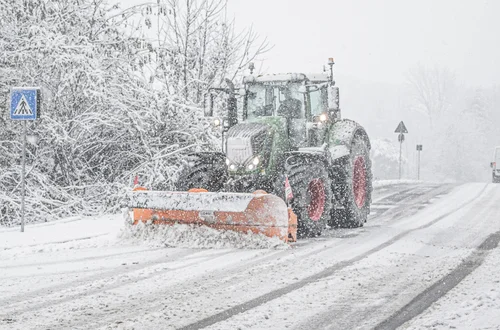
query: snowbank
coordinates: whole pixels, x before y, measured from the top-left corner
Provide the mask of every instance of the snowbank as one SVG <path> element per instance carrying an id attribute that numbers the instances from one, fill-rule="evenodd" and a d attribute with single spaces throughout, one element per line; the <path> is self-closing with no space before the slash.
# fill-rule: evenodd
<path id="1" fill-rule="evenodd" d="M 374 180 L 373 183 L 373 187 L 382 187 L 394 185 L 405 184 L 416 184 L 421 183 L 424 181 L 412 180 L 407 180 L 401 179 L 403 180 Z"/>
<path id="2" fill-rule="evenodd" d="M 170 247 L 219 249 L 226 248 L 249 249 L 286 249 L 290 246 L 277 238 L 272 238 L 251 233 L 239 233 L 228 231 L 220 231 L 202 226 L 175 225 L 171 226 L 161 226 L 155 229 L 150 225 L 140 224 L 136 226 L 132 226 L 125 222 L 123 214 L 108 215 L 93 217 L 74 217 L 46 223 L 26 225 L 24 233 L 20 232 L 20 227 L 0 229 L 0 251 L 4 257 L 9 257 L 13 258 L 20 255 L 43 252 L 66 250 L 115 245 L 145 245 L 153 247 Z"/>
<path id="3" fill-rule="evenodd" d="M 221 231 L 203 226 L 174 224 L 176 225 L 163 225 L 159 226 L 141 223 L 135 226 L 126 224 L 120 236 L 127 239 L 133 239 L 146 242 L 150 245 L 157 247 L 207 248 L 212 249 L 236 248 L 239 249 L 288 249 L 290 246 L 277 238 L 270 238 L 261 234 L 245 233 L 241 233 L 230 231 Z"/>

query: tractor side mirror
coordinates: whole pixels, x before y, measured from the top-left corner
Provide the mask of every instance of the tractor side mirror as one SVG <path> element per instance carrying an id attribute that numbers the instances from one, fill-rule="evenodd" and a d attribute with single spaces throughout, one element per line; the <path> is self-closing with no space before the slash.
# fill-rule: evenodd
<path id="1" fill-rule="evenodd" d="M 231 127 L 231 121 L 230 119 L 225 117 L 225 118 L 222 119 L 222 129 L 224 133 L 229 131 L 229 130 Z"/>
<path id="2" fill-rule="evenodd" d="M 328 110 L 329 114 L 332 119 L 340 119 L 340 115 L 339 94 L 339 88 L 334 86 L 328 86 L 327 91 L 328 97 Z"/>
<path id="3" fill-rule="evenodd" d="M 237 114 L 237 100 L 235 96 L 231 94 L 228 98 L 227 102 L 228 112 L 228 117 L 229 127 L 231 127 L 237 124 L 238 123 Z"/>

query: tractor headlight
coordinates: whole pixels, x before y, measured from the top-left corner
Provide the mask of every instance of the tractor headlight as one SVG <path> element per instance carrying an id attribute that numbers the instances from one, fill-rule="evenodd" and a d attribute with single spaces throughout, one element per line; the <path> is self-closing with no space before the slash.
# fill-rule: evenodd
<path id="1" fill-rule="evenodd" d="M 324 122 L 328 120 L 328 118 L 327 114 L 324 113 L 320 115 L 319 118 L 320 122 Z"/>
<path id="2" fill-rule="evenodd" d="M 254 156 L 256 157 L 249 158 L 246 162 L 242 163 L 234 163 L 228 158 L 226 158 L 226 163 L 228 170 L 234 172 L 239 170 L 240 169 L 251 171 L 258 169 L 258 168 L 261 163 L 259 156 Z"/>
<path id="3" fill-rule="evenodd" d="M 218 127 L 221 125 L 220 119 L 214 119 L 213 122 L 213 126 Z"/>
<path id="4" fill-rule="evenodd" d="M 254 157 L 249 159 L 246 163 L 246 169 L 249 171 L 253 171 L 257 169 L 261 162 L 261 161 L 258 155 Z"/>

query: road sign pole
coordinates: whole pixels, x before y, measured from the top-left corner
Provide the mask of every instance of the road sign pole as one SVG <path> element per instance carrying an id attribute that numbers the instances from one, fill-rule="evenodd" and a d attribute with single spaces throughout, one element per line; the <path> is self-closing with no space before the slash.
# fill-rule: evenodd
<path id="1" fill-rule="evenodd" d="M 421 161 L 420 160 L 421 152 L 423 149 L 423 145 L 418 145 L 418 143 L 416 149 L 418 153 L 417 168 L 417 180 L 420 180 L 420 165 Z"/>
<path id="2" fill-rule="evenodd" d="M 420 149 L 418 152 L 418 162 L 417 175 L 417 179 L 419 182 L 420 178 Z"/>
<path id="3" fill-rule="evenodd" d="M 401 138 L 400 142 L 400 146 L 399 159 L 399 180 L 401 180 L 402 172 L 402 147 L 403 141 Z"/>
<path id="4" fill-rule="evenodd" d="M 22 161 L 22 167 L 21 182 L 22 180 L 21 187 L 21 232 L 24 232 L 25 220 L 25 176 L 26 154 L 26 139 L 27 131 L 26 127 L 27 125 L 25 119 L 23 122 L 23 140 Z"/>
<path id="5" fill-rule="evenodd" d="M 398 138 L 399 143 L 400 141 L 399 163 L 399 180 L 401 180 L 402 174 L 402 145 L 405 139 L 405 138 L 404 134 L 408 133 L 408 131 L 403 121 L 401 121 L 397 127 L 395 131 L 395 133 L 399 133 Z"/>

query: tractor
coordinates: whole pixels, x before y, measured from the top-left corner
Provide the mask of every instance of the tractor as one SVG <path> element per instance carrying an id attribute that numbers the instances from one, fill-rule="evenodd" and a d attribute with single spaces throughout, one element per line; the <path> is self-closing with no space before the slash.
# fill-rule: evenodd
<path id="1" fill-rule="evenodd" d="M 188 191 L 194 188 L 201 188 L 209 192 L 228 193 L 249 193 L 261 191 L 278 196 L 286 202 L 297 216 L 298 227 L 297 232 L 299 237 L 315 237 L 321 235 L 326 226 L 352 228 L 363 226 L 370 212 L 372 188 L 372 177 L 370 156 L 370 141 L 364 128 L 354 121 L 342 118 L 339 103 L 339 88 L 335 86 L 333 75 L 333 59 L 328 60 L 329 69 L 319 74 L 296 73 L 263 75 L 256 76 L 252 74 L 243 78 L 241 88 L 236 88 L 229 80 L 224 88 L 212 88 L 206 96 L 205 116 L 213 117 L 215 100 L 223 94 L 226 106 L 224 118 L 215 120 L 222 128 L 222 151 L 206 151 L 189 154 L 176 184 L 176 191 Z"/>

